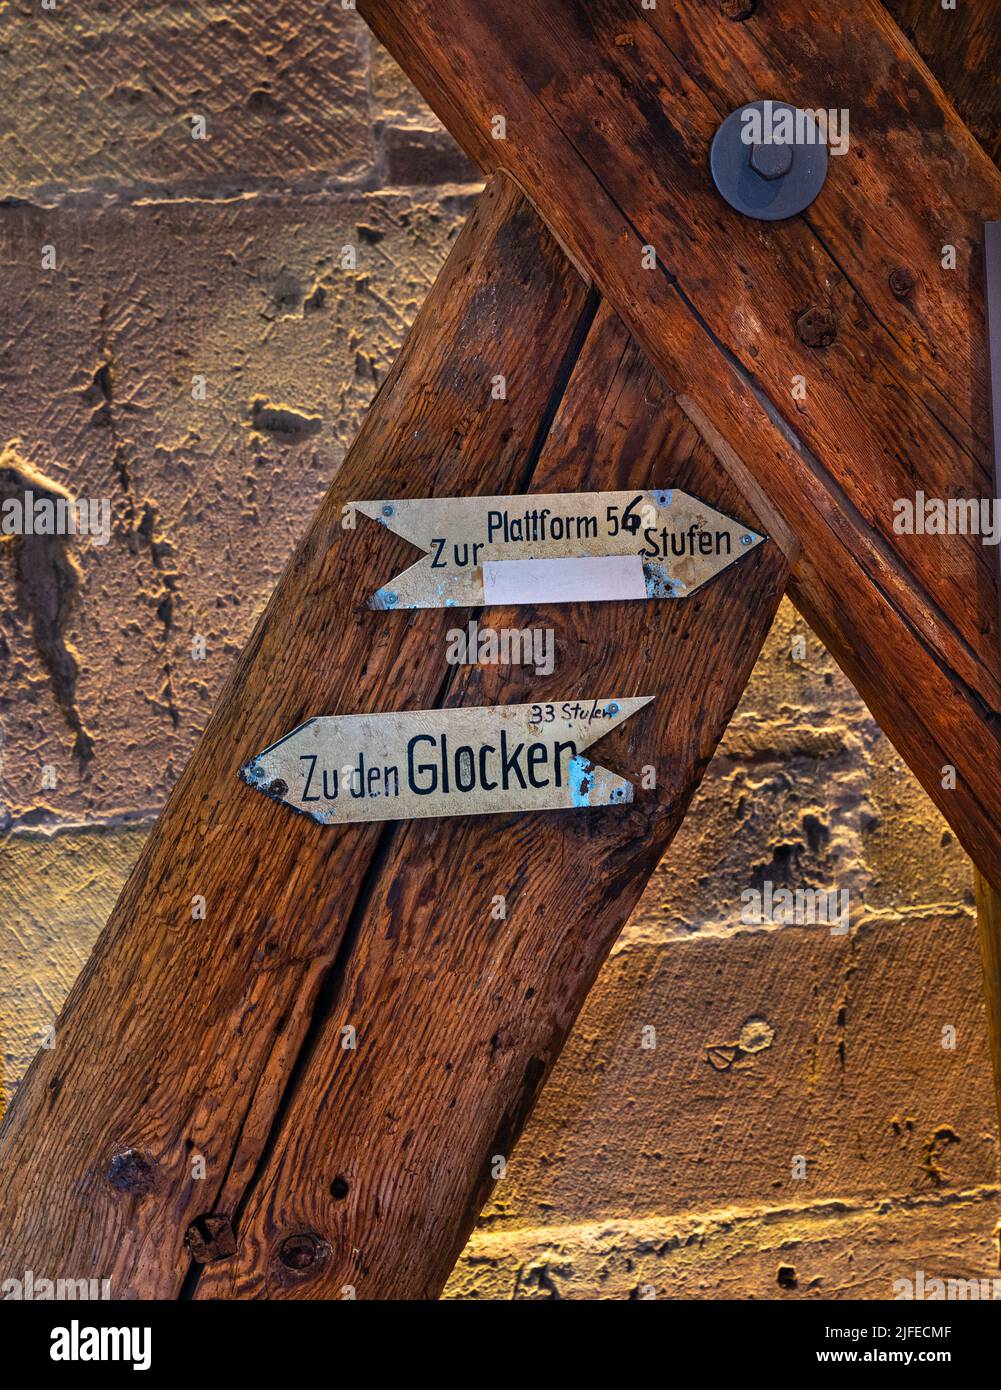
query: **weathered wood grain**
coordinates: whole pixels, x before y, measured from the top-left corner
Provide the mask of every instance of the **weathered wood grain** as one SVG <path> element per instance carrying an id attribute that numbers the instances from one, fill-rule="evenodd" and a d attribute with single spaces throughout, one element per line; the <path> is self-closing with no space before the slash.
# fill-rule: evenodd
<path id="1" fill-rule="evenodd" d="M 352 916 L 359 884 L 379 842 L 379 826 L 350 825 L 331 833 L 306 818 L 287 814 L 238 780 L 245 759 L 310 714 L 429 705 L 441 688 L 447 612 L 429 612 L 414 620 L 365 610 L 373 579 L 409 561 L 412 549 L 377 527 L 341 528 L 342 506 L 355 496 L 519 491 L 542 425 L 560 395 L 591 309 L 587 290 L 516 190 L 500 181 L 488 190 L 461 234 L 333 486 L 283 576 L 57 1024 L 57 1046 L 37 1055 L 0 1129 L 0 1266 L 11 1275 L 29 1269 L 110 1278 L 116 1296 L 175 1297 L 191 1264 L 184 1242 L 189 1223 L 217 1209 L 220 1194 L 239 1190 L 258 1163 L 320 988 Z M 509 379 L 507 401 L 492 399 L 492 379 L 500 371 Z M 205 919 L 192 919 L 203 899 Z"/>
<path id="2" fill-rule="evenodd" d="M 947 8 L 938 0 L 883 0 L 885 5 L 927 64 L 952 101 L 961 117 L 996 163 L 1001 159 L 1001 18 L 996 0 L 962 0 L 953 8 Z"/>
<path id="3" fill-rule="evenodd" d="M 955 114 L 892 20 L 874 0 L 850 0 L 834 14 L 815 0 L 786 0 L 736 24 L 715 7 L 662 6 L 648 11 L 632 0 L 606 0 L 597 8 L 566 0 L 513 10 L 476 0 L 360 0 L 359 9 L 474 159 L 510 171 L 639 340 L 793 561 L 792 593 L 985 875 L 1001 882 L 1001 668 L 993 555 L 972 535 L 897 535 L 892 502 L 901 497 L 990 497 L 982 278 L 979 257 L 982 221 L 1001 214 L 1001 177 Z M 823 194 L 804 216 L 774 225 L 744 220 L 716 195 L 708 171 L 708 145 L 718 122 L 733 107 L 766 93 L 809 107 L 849 107 L 849 154 L 834 160 Z M 837 339 L 825 348 L 804 343 L 796 324 L 811 307 L 831 317 Z M 957 270 L 943 270 L 942 251 L 956 247 Z M 506 139 L 491 138 L 495 115 L 506 117 Z M 645 246 L 656 249 L 657 269 L 644 268 Z M 806 382 L 805 400 L 790 394 L 797 376 Z"/>
<path id="4" fill-rule="evenodd" d="M 951 10 L 919 0 L 883 0 L 889 10 L 921 54 L 967 125 L 996 163 L 1001 159 L 1001 21 L 995 0 L 967 0 L 960 8 Z M 979 941 L 984 974 L 984 992 L 997 1107 L 1001 1119 L 1001 898 L 991 883 L 974 869 Z M 995 444 L 995 485 L 1001 472 L 1001 457 Z M 994 433 L 997 440 L 998 422 L 994 420 Z"/>
<path id="5" fill-rule="evenodd" d="M 482 620 L 496 627 L 554 626 L 558 637 L 555 673 L 538 677 L 528 668 L 462 667 L 446 693 L 448 705 L 480 705 L 557 698 L 591 689 L 658 696 L 655 701 L 595 747 L 595 756 L 642 783 L 645 764 L 655 770 L 657 789 L 640 790 L 630 810 L 410 822 L 393 828 L 356 927 L 331 977 L 324 1006 L 280 1127 L 240 1211 L 238 1253 L 205 1267 L 197 1297 L 416 1298 L 437 1297 L 491 1187 L 496 1160 L 506 1159 L 602 961 L 681 820 L 753 665 L 784 588 L 787 566 L 778 547 L 767 543 L 685 602 L 605 604 L 489 611 Z M 615 314 L 601 307 L 531 482 L 531 492 L 677 485 L 753 525 L 745 505 Z M 342 1028 L 357 1029 L 358 1050 L 344 1050 Z M 499 895 L 507 905 L 503 921 L 491 915 Z"/>

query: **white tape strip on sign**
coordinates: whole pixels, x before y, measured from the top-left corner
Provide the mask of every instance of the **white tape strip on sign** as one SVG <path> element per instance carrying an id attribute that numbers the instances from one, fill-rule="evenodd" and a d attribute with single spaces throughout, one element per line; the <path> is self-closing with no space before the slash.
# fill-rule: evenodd
<path id="1" fill-rule="evenodd" d="M 498 606 L 589 601 L 647 599 L 647 590 L 642 558 L 637 554 L 620 556 L 484 561 L 482 569 L 485 604 Z"/>

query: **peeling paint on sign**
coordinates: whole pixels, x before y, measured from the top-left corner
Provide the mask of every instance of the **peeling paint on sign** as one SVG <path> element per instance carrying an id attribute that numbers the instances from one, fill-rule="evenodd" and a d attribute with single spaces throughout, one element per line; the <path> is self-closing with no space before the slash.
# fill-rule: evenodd
<path id="1" fill-rule="evenodd" d="M 598 807 L 629 803 L 635 794 L 632 782 L 584 758 L 582 751 L 651 701 L 653 696 L 615 699 L 586 698 L 500 706 L 313 717 L 252 758 L 240 770 L 244 782 L 323 824 L 476 814 Z"/>
<path id="2" fill-rule="evenodd" d="M 375 609 L 485 606 L 518 603 L 555 603 L 686 597 L 766 538 L 678 489 L 433 499 L 355 501 L 352 507 L 427 552 L 418 562 L 376 590 L 369 603 Z"/>

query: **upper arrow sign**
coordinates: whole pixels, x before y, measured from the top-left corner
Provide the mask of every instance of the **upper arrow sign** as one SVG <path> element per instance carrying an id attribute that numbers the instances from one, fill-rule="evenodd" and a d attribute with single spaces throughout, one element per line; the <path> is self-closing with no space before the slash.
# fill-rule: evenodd
<path id="1" fill-rule="evenodd" d="M 603 600 L 686 597 L 765 538 L 681 490 L 594 492 L 516 496 L 356 501 L 353 507 L 427 552 L 419 561 L 375 592 L 370 602 L 374 609 L 482 606 Z"/>

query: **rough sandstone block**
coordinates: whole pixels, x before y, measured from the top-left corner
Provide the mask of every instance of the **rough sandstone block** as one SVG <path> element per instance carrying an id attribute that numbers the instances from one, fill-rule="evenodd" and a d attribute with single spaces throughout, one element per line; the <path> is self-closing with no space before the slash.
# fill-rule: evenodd
<path id="1" fill-rule="evenodd" d="M 229 203 L 173 203 L 89 210 L 0 209 L 0 268 L 7 290 L 10 332 L 0 345 L 0 448 L 17 440 L 13 455 L 73 495 L 112 502 L 111 543 L 70 542 L 81 583 L 71 604 L 46 573 L 42 578 L 65 624 L 56 644 L 75 655 L 79 675 L 72 681 L 38 645 L 37 602 L 4 551 L 0 556 L 0 712 L 6 739 L 0 813 L 23 825 L 150 815 L 158 810 L 204 724 L 232 660 L 328 485 L 467 209 L 466 200 L 356 194 L 336 199 L 249 198 Z M 81 756 L 74 719 L 92 742 L 93 757 Z M 53 248 L 56 269 L 41 269 L 45 247 Z"/>
<path id="2" fill-rule="evenodd" d="M 477 1232 L 470 1240 L 444 1292 L 445 1298 L 466 1299 L 899 1299 L 923 1287 L 927 1297 L 939 1279 L 946 1297 L 991 1299 L 1001 1295 L 994 1227 L 998 1188 L 984 1188 L 968 1192 L 908 1199 L 885 1198 L 856 1208 L 839 1200 L 788 1208 L 741 1208 L 628 1221 L 617 1219 L 545 1230 Z"/>
<path id="3" fill-rule="evenodd" d="M 838 1197 L 861 1202 L 887 1193 L 913 1196 L 995 1182 L 997 1145 L 975 932 L 967 914 L 912 921 L 865 924 L 850 937 L 834 937 L 826 926 L 776 928 L 623 949 L 607 963 L 481 1223 L 489 1231 L 510 1225 L 538 1227 L 750 1205 L 789 1206 Z M 797 1155 L 805 1159 L 804 1177 L 795 1176 Z"/>
<path id="4" fill-rule="evenodd" d="M 284 1 L 266 6 L 152 3 L 118 0 L 87 6 L 64 4 L 47 11 L 32 0 L 8 0 L 0 24 L 0 50 L 4 71 L 4 115 L 0 123 L 0 196 L 46 200 L 70 190 L 92 189 L 131 193 L 144 188 L 221 192 L 270 183 L 279 188 L 297 182 L 355 181 L 370 178 L 377 160 L 368 105 L 368 33 L 355 11 L 330 0 L 303 6 Z M 204 138 L 192 138 L 196 116 L 205 118 Z"/>
<path id="5" fill-rule="evenodd" d="M 37 832 L 7 837 L 0 853 L 0 899 L 3 909 L 0 937 L 0 1114 L 39 1046 L 53 1043 L 48 1032 L 142 847 L 146 829 L 67 830 L 54 837 Z"/>
<path id="6" fill-rule="evenodd" d="M 874 917 L 962 912 L 973 906 L 970 865 L 958 842 L 865 709 L 853 687 L 789 603 L 784 602 L 738 709 L 671 851 L 651 879 L 622 937 L 623 946 L 641 940 L 687 939 L 694 933 L 728 934 L 741 926 L 741 893 L 771 883 L 775 889 L 849 890 L 852 923 Z"/>

